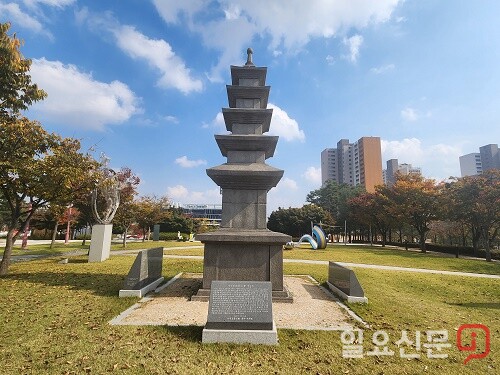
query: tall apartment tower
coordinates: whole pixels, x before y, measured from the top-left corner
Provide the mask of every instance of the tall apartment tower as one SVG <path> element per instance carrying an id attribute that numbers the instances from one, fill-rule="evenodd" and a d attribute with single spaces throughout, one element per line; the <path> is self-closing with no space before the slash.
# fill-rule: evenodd
<path id="1" fill-rule="evenodd" d="M 492 169 L 500 169 L 500 155 L 498 151 L 498 144 L 489 144 L 479 148 L 481 158 L 482 170 L 485 171 Z"/>
<path id="2" fill-rule="evenodd" d="M 413 167 L 412 164 L 403 163 L 401 164 L 398 163 L 398 159 L 391 159 L 386 162 L 386 170 L 383 171 L 384 177 L 384 183 L 389 186 L 392 186 L 395 182 L 395 173 L 399 173 L 402 175 L 417 174 L 421 176 L 422 172 L 420 167 Z"/>
<path id="3" fill-rule="evenodd" d="M 382 171 L 381 148 L 379 137 L 363 137 L 354 143 L 349 143 L 349 139 L 341 139 L 337 144 L 337 148 L 330 148 L 322 151 L 321 156 L 322 183 L 325 184 L 327 180 L 332 180 L 338 183 L 344 183 L 352 186 L 363 185 L 367 192 L 375 192 L 375 186 L 383 184 Z"/>
<path id="4" fill-rule="evenodd" d="M 500 154 L 498 150 L 498 144 L 489 144 L 479 148 L 480 153 L 472 153 L 464 155 L 459 157 L 461 173 L 462 177 L 474 175 L 478 175 L 485 171 L 492 169 L 500 169 Z"/>
<path id="5" fill-rule="evenodd" d="M 476 175 L 482 174 L 482 168 L 481 157 L 480 153 L 471 153 L 459 157 L 461 174 L 462 177 Z"/>

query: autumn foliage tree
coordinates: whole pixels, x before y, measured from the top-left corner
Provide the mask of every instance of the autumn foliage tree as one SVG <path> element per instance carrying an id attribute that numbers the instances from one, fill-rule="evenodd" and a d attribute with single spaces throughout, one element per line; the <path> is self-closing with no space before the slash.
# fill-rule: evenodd
<path id="1" fill-rule="evenodd" d="M 144 196 L 139 198 L 135 203 L 137 206 L 137 212 L 136 221 L 139 225 L 143 233 L 143 241 L 145 240 L 146 236 L 150 231 L 150 229 L 153 225 L 161 223 L 165 216 L 170 214 L 167 209 L 170 204 L 168 198 L 164 197 L 158 197 L 153 195 L 151 196 Z"/>
<path id="2" fill-rule="evenodd" d="M 498 235 L 500 227 L 500 171 L 494 169 L 485 172 L 478 176 L 470 176 L 457 179 L 446 185 L 445 192 L 447 212 L 450 218 L 462 223 L 468 227 L 471 233 L 473 247 L 476 254 L 478 249 L 480 240 L 482 239 L 486 252 L 486 260 L 491 262 L 491 253 L 490 248 L 491 243 Z"/>
<path id="3" fill-rule="evenodd" d="M 435 180 L 425 178 L 418 174 L 410 174 L 406 175 L 397 175 L 395 184 L 390 187 L 381 187 L 379 190 L 382 195 L 387 198 L 388 205 L 388 213 L 396 219 L 401 220 L 415 229 L 419 236 L 419 245 L 422 252 L 426 252 L 425 243 L 430 227 L 431 222 L 439 218 L 442 206 L 440 190 L 440 185 L 436 184 Z"/>
<path id="4" fill-rule="evenodd" d="M 25 59 L 19 50 L 23 42 L 14 35 L 9 35 L 10 23 L 0 23 L 0 120 L 2 123 L 14 121 L 20 116 L 20 112 L 27 109 L 32 104 L 37 101 L 42 100 L 47 94 L 34 83 L 31 82 L 31 77 L 29 71 L 32 63 L 30 59 Z"/>
<path id="5" fill-rule="evenodd" d="M 13 244 L 21 232 L 25 230 L 29 221 L 37 209 L 44 206 L 50 202 L 70 203 L 76 191 L 90 190 L 92 185 L 91 173 L 96 168 L 97 164 L 93 158 L 79 152 L 80 144 L 77 140 L 67 138 L 63 139 L 57 135 L 48 133 L 37 123 L 24 118 L 10 124 L 0 123 L 0 190 L 10 209 L 10 214 L 6 244 L 2 261 L 0 265 L 0 274 L 7 273 Z"/>
<path id="6" fill-rule="evenodd" d="M 50 202 L 61 204 L 71 201 L 75 192 L 90 188 L 92 181 L 91 174 L 97 164 L 91 156 L 80 153 L 80 142 L 74 139 L 61 137 L 53 133 L 48 133 L 40 124 L 21 115 L 21 111 L 27 109 L 32 103 L 44 98 L 46 94 L 30 81 L 29 70 L 32 61 L 23 58 L 19 51 L 20 41 L 14 36 L 8 36 L 9 24 L 0 24 L 0 193 L 8 208 L 6 243 L 0 267 L 0 274 L 4 276 L 8 271 L 13 245 L 19 234 L 23 232 L 36 211 Z"/>
<path id="7" fill-rule="evenodd" d="M 140 182 L 140 178 L 132 172 L 131 168 L 123 167 L 117 173 L 117 178 L 121 186 L 120 193 L 120 204 L 114 218 L 114 223 L 122 229 L 123 233 L 123 247 L 126 247 L 127 234 L 130 227 L 137 219 L 138 213 L 138 205 L 134 200 L 137 194 L 137 188 Z"/>
<path id="8" fill-rule="evenodd" d="M 378 186 L 375 193 L 364 193 L 352 198 L 348 202 L 348 204 L 350 215 L 356 222 L 364 224 L 366 226 L 373 226 L 381 236 L 382 240 L 382 246 L 386 246 L 387 234 L 395 221 L 394 217 L 390 211 L 391 203 L 387 197 L 380 192 L 382 188 Z"/>

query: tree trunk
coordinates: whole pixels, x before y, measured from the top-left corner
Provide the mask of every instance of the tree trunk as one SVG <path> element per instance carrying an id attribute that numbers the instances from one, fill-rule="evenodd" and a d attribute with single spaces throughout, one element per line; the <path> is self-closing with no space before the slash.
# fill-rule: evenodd
<path id="1" fill-rule="evenodd" d="M 485 259 L 487 262 L 491 262 L 492 261 L 490 248 L 489 231 L 487 228 L 483 229 L 483 236 L 485 248 Z"/>
<path id="2" fill-rule="evenodd" d="M 425 232 L 421 232 L 423 233 L 419 233 L 420 237 L 419 241 L 420 249 L 423 253 L 426 253 L 426 245 L 425 241 L 426 239 Z"/>
<path id="3" fill-rule="evenodd" d="M 8 273 L 8 269 L 10 264 L 10 260 L 14 243 L 15 241 L 15 235 L 14 237 L 15 228 L 9 228 L 6 239 L 6 243 L 4 251 L 2 260 L 0 263 L 0 275 L 5 275 Z"/>
<path id="4" fill-rule="evenodd" d="M 58 223 L 56 219 L 55 225 L 53 229 L 51 242 L 50 247 L 51 250 L 54 246 L 56 238 L 58 226 Z"/>
<path id="5" fill-rule="evenodd" d="M 126 242 L 128 231 L 128 227 L 127 228 L 126 226 L 123 234 L 122 247 L 125 248 L 126 248 Z"/>
<path id="6" fill-rule="evenodd" d="M 381 231 L 382 239 L 382 247 L 385 247 L 386 246 L 387 238 L 387 231 L 383 232 L 385 231 Z"/>

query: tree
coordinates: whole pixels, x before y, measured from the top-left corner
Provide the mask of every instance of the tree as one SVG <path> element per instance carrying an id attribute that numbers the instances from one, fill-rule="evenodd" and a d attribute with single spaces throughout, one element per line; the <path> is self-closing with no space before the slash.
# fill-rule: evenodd
<path id="1" fill-rule="evenodd" d="M 122 245 L 125 249 L 126 245 L 127 234 L 130 227 L 136 220 L 138 212 L 138 205 L 134 202 L 134 198 L 137 194 L 137 187 L 140 182 L 140 178 L 134 174 L 130 168 L 126 167 L 122 167 L 118 173 L 117 171 L 117 177 L 121 187 L 120 192 L 120 204 L 114 218 L 114 222 L 123 230 L 123 240 Z"/>
<path id="2" fill-rule="evenodd" d="M 491 261 L 490 243 L 495 239 L 498 234 L 500 223 L 500 170 L 489 170 L 478 176 L 470 176 L 457 179 L 446 185 L 446 191 L 448 214 L 451 219 L 456 220 L 468 226 L 471 232 L 473 248 L 476 253 L 478 249 L 481 237 L 485 245 L 486 255 L 486 260 Z"/>
<path id="3" fill-rule="evenodd" d="M 0 122 L 0 191 L 9 208 L 8 231 L 3 258 L 0 264 L 0 274 L 7 274 L 13 245 L 18 237 L 26 228 L 29 221 L 36 211 L 50 202 L 63 203 L 69 203 L 77 192 L 90 189 L 93 183 L 92 174 L 98 164 L 92 157 L 79 152 L 80 144 L 77 140 L 69 138 L 62 138 L 55 134 L 49 134 L 36 122 L 22 117 L 10 123 Z"/>
<path id="4" fill-rule="evenodd" d="M 350 214 L 357 222 L 367 226 L 373 225 L 375 229 L 379 232 L 382 238 L 382 246 L 386 246 L 387 234 L 394 222 L 394 220 L 389 211 L 390 203 L 387 197 L 379 192 L 383 187 L 377 186 L 375 193 L 365 193 L 352 198 L 348 201 L 348 205 Z"/>
<path id="5" fill-rule="evenodd" d="M 360 185 L 356 186 L 352 186 L 345 184 L 339 184 L 335 181 L 329 180 L 319 189 L 310 192 L 306 197 L 306 201 L 314 204 L 329 212 L 332 217 L 336 222 L 343 223 L 348 218 L 348 200 L 361 194 L 365 191 L 363 186 Z"/>
<path id="6" fill-rule="evenodd" d="M 333 225 L 334 221 L 329 213 L 324 209 L 314 204 L 307 204 L 300 208 L 290 208 L 286 209 L 280 208 L 276 211 L 272 212 L 269 218 L 267 226 L 271 230 L 288 234 L 297 239 L 303 235 L 311 232 L 311 222 L 316 224 L 321 223 L 328 225 Z"/>
<path id="7" fill-rule="evenodd" d="M 24 58 L 19 49 L 23 42 L 14 35 L 9 37 L 10 23 L 0 23 L 0 121 L 2 123 L 15 121 L 20 115 L 20 111 L 25 110 L 33 103 L 46 97 L 46 93 L 31 82 L 31 78 L 29 72 L 31 65 L 31 60 Z"/>
<path id="8" fill-rule="evenodd" d="M 164 197 L 158 197 L 154 196 L 146 196 L 142 197 L 136 202 L 137 206 L 137 221 L 143 233 L 143 240 L 145 242 L 146 234 L 150 232 L 150 227 L 161 222 L 168 214 L 167 208 L 169 207 L 169 202 L 168 198 Z"/>
<path id="9" fill-rule="evenodd" d="M 402 175 L 397 173 L 395 183 L 390 187 L 384 186 L 379 188 L 380 193 L 385 197 L 390 204 L 387 211 L 396 219 L 408 224 L 416 230 L 419 235 L 419 245 L 422 252 L 426 252 L 425 245 L 426 237 L 427 233 L 430 229 L 430 222 L 438 219 L 441 211 L 442 205 L 440 193 L 440 188 L 434 180 L 425 178 L 417 174 Z"/>

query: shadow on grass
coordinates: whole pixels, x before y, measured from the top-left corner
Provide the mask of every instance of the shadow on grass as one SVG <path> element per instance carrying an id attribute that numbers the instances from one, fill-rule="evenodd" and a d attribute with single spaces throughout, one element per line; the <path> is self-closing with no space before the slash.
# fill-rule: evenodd
<path id="1" fill-rule="evenodd" d="M 195 343 L 201 343 L 203 327 L 195 326 L 185 326 L 181 327 L 173 326 L 162 326 L 165 330 L 187 341 Z"/>
<path id="2" fill-rule="evenodd" d="M 3 279 L 17 280 L 31 283 L 35 283 L 48 286 L 62 287 L 67 286 L 74 290 L 87 290 L 93 292 L 98 295 L 109 297 L 114 297 L 118 296 L 119 291 L 123 285 L 125 279 L 125 275 L 116 274 L 94 273 L 89 273 L 61 272 L 61 273 L 45 271 L 40 272 L 18 273 L 7 274 Z"/>
<path id="3" fill-rule="evenodd" d="M 448 303 L 448 305 L 465 307 L 468 308 L 479 308 L 496 309 L 500 309 L 500 303 L 493 303 L 495 302 L 489 303 L 477 303 L 471 302 L 473 303 Z"/>

